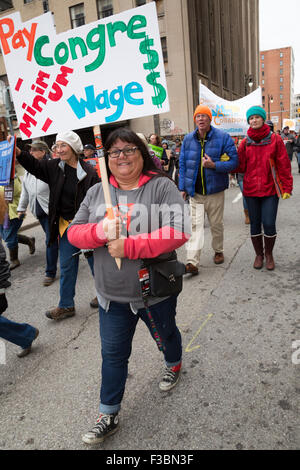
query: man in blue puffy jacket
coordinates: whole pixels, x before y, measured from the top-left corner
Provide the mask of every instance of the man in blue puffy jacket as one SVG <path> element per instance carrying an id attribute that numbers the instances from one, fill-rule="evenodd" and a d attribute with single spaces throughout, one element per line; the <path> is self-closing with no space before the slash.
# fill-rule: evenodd
<path id="1" fill-rule="evenodd" d="M 197 127 L 195 131 L 185 136 L 182 146 L 179 162 L 179 188 L 185 200 L 189 194 L 192 223 L 192 236 L 187 244 L 187 257 L 186 272 L 194 275 L 198 274 L 201 250 L 204 244 L 204 214 L 207 213 L 212 235 L 212 247 L 215 253 L 214 258 L 215 265 L 224 263 L 223 247 L 224 229 L 223 223 L 224 207 L 224 192 L 229 186 L 228 173 L 234 170 L 238 165 L 238 156 L 233 140 L 228 133 L 211 126 L 212 116 L 211 110 L 206 106 L 198 105 L 194 114 L 194 120 Z"/>

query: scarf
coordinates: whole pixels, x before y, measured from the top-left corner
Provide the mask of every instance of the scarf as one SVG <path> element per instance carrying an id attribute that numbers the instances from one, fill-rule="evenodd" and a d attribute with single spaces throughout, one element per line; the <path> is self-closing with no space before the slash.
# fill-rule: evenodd
<path id="1" fill-rule="evenodd" d="M 247 132 L 247 135 L 255 142 L 259 142 L 270 135 L 270 129 L 268 125 L 266 124 L 264 124 L 261 128 L 257 129 L 253 129 L 250 127 Z"/>

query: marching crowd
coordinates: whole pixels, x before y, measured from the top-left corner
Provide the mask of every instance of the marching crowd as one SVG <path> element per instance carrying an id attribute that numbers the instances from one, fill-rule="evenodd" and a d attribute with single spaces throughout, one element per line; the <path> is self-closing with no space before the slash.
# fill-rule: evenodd
<path id="1" fill-rule="evenodd" d="M 7 261 L 4 247 L 0 241 L 0 337 L 20 346 L 19 357 L 26 356 L 39 333 L 38 329 L 30 325 L 13 322 L 2 315 L 8 306 L 5 293 L 10 284 L 10 271 L 20 266 L 18 255 L 18 243 L 28 244 L 30 255 L 35 253 L 35 239 L 18 234 L 28 207 L 38 220 L 45 234 L 46 260 L 44 286 L 49 286 L 55 281 L 59 262 L 60 297 L 56 308 L 45 312 L 46 318 L 56 322 L 75 315 L 75 291 L 78 268 L 78 251 L 83 250 L 89 264 L 96 295 L 90 305 L 99 309 L 102 367 L 99 413 L 96 423 L 82 438 L 86 444 L 97 444 L 118 430 L 121 405 L 125 389 L 133 337 L 139 318 L 145 323 L 153 339 L 164 356 L 165 366 L 159 386 L 162 392 L 170 391 L 179 381 L 182 363 L 181 335 L 176 323 L 176 302 L 181 290 L 183 275 L 198 275 L 201 255 L 204 244 L 204 218 L 208 217 L 212 238 L 213 260 L 216 265 L 224 263 L 224 194 L 229 185 L 229 176 L 238 175 L 255 255 L 253 269 L 261 269 L 264 264 L 269 271 L 276 269 L 273 253 L 277 233 L 276 222 L 279 198 L 286 200 L 292 195 L 293 183 L 291 172 L 291 160 L 296 150 L 300 174 L 300 136 L 296 137 L 285 127 L 281 135 L 273 132 L 272 124 L 266 120 L 266 112 L 261 106 L 252 106 L 247 112 L 248 131 L 237 147 L 230 135 L 212 125 L 212 111 L 206 106 L 198 105 L 194 113 L 195 130 L 184 137 L 183 141 L 176 139 L 174 147 L 170 148 L 170 142 L 154 134 L 147 140 L 143 134 L 137 134 L 127 128 L 117 128 L 106 139 L 104 151 L 109 183 L 107 189 L 93 167 L 85 159 L 94 157 L 96 149 L 90 144 L 83 146 L 80 137 L 72 131 L 59 133 L 51 152 L 44 141 L 36 141 L 31 144 L 30 151 L 15 149 L 18 163 L 14 185 L 14 200 L 8 206 L 0 192 L 0 220 L 1 234 L 10 254 L 10 266 Z M 187 261 L 185 265 L 177 259 L 176 249 L 185 244 L 187 249 Z M 106 190 L 111 196 L 113 210 L 106 207 Z M 26 170 L 22 183 L 18 173 L 20 164 Z"/>

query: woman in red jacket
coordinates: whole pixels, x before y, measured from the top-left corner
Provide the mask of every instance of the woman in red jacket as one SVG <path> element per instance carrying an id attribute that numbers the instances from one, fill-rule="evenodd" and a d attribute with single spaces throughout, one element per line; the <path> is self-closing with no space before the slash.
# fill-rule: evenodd
<path id="1" fill-rule="evenodd" d="M 256 255 L 253 267 L 257 269 L 262 269 L 264 254 L 266 258 L 266 266 L 267 270 L 273 270 L 275 266 L 272 252 L 276 238 L 276 219 L 279 199 L 273 176 L 271 163 L 276 174 L 281 183 L 281 191 L 283 200 L 289 198 L 292 192 L 293 182 L 291 171 L 291 165 L 281 137 L 271 132 L 269 126 L 265 124 L 266 116 L 265 110 L 259 106 L 253 106 L 246 112 L 247 120 L 250 126 L 247 132 L 247 136 L 241 143 L 238 149 L 239 166 L 235 173 L 244 173 L 244 186 L 243 193 L 247 202 L 250 220 L 251 238 Z"/>

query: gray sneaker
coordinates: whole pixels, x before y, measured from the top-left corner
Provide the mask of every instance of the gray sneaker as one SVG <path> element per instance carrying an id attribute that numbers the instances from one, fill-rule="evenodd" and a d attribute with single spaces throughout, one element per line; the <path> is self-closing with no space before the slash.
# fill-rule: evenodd
<path id="1" fill-rule="evenodd" d="M 115 433 L 118 429 L 119 424 L 118 413 L 112 414 L 100 414 L 98 418 L 94 427 L 88 432 L 81 437 L 84 443 L 92 445 L 100 443 L 107 437 Z"/>
<path id="2" fill-rule="evenodd" d="M 159 383 L 159 387 L 160 391 L 168 391 L 175 387 L 179 380 L 180 376 L 181 369 L 177 370 L 176 369 L 175 367 L 166 367 L 164 373 L 162 381 Z"/>

